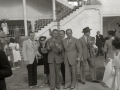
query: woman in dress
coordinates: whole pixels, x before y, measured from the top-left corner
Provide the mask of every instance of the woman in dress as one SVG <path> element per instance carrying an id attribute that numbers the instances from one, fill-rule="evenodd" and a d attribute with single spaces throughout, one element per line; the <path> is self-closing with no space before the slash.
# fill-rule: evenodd
<path id="1" fill-rule="evenodd" d="M 15 49 L 16 49 L 17 60 L 18 60 L 17 64 L 17 68 L 19 68 L 21 65 L 21 57 L 19 49 L 20 48 L 19 41 L 17 40 L 15 40 L 16 45 Z"/>
<path id="2" fill-rule="evenodd" d="M 19 68 L 18 65 L 18 60 L 21 60 L 21 57 L 19 53 L 18 54 L 19 44 L 15 42 L 15 39 L 11 38 L 10 41 L 9 46 L 12 51 L 14 61 L 13 59 L 13 70 L 16 70 L 14 69 Z"/>
<path id="3" fill-rule="evenodd" d="M 114 40 L 116 30 L 114 29 L 113 29 L 109 31 L 108 32 L 109 39 L 107 40 L 106 41 L 104 47 L 104 51 L 106 54 L 106 62 L 104 63 L 105 67 L 105 73 L 104 71 L 103 82 L 104 82 L 106 87 L 106 85 L 110 88 L 114 87 L 113 86 L 113 82 L 114 78 L 112 74 L 111 76 L 112 64 L 112 60 L 108 59 L 110 58 L 113 59 L 114 57 L 114 53 L 112 45 L 112 41 Z"/>
<path id="4" fill-rule="evenodd" d="M 39 39 L 39 41 L 40 45 L 38 49 L 39 53 L 43 56 L 42 57 L 44 64 L 44 74 L 46 74 L 46 80 L 47 78 L 46 83 L 47 85 L 49 82 L 49 70 L 48 57 L 47 45 L 46 38 L 45 36 L 41 36 Z"/>
<path id="5" fill-rule="evenodd" d="M 106 63 L 105 61 L 106 65 L 109 61 L 109 58 L 112 58 L 112 60 L 114 56 L 113 52 L 114 53 L 112 46 L 112 40 L 114 39 L 116 31 L 115 29 L 110 29 L 112 30 L 108 31 L 108 35 L 109 39 L 107 40 L 106 41 L 104 47 L 104 51 L 106 54 Z"/>
<path id="6" fill-rule="evenodd" d="M 5 20 L 3 20 L 3 23 L 1 25 L 2 28 L 5 33 L 5 35 L 9 34 L 8 27 L 8 26 Z"/>
<path id="7" fill-rule="evenodd" d="M 112 41 L 113 48 L 115 52 L 114 55 L 114 59 L 112 60 L 113 70 L 116 70 L 112 73 L 114 74 L 114 79 L 115 79 L 113 83 L 115 88 L 115 90 L 120 90 L 120 39 L 116 38 L 114 38 L 116 39 Z"/>

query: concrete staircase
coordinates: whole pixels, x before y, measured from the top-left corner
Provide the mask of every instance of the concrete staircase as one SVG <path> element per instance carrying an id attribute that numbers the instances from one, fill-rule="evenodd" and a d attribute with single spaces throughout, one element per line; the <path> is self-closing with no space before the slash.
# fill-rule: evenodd
<path id="1" fill-rule="evenodd" d="M 73 6 L 71 9 L 69 6 L 65 6 L 67 5 L 61 2 L 63 1 L 57 0 L 57 3 L 59 3 L 59 7 L 58 5 L 57 10 L 61 10 L 57 13 L 56 17 L 57 15 L 57 21 L 54 21 L 49 24 L 40 30 L 39 30 L 37 34 L 36 32 L 36 39 L 37 39 L 41 36 L 43 35 L 47 37 L 48 38 L 50 37 L 49 30 L 49 29 L 53 30 L 54 29 L 58 29 L 59 26 L 60 30 L 65 30 L 69 28 L 73 30 L 74 30 L 73 36 L 77 38 L 80 38 L 83 34 L 82 32 L 83 28 L 87 27 L 87 26 L 91 28 L 92 29 L 91 34 L 93 36 L 97 35 L 96 34 L 96 29 L 97 31 L 100 30 L 98 31 L 102 30 L 102 20 L 101 5 L 82 5 L 82 7 L 80 6 Z M 62 7 L 62 11 L 61 9 Z"/>

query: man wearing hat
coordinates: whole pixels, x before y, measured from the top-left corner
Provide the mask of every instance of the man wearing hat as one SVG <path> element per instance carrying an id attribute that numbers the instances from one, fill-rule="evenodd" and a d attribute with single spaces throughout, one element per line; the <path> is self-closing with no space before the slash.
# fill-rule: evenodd
<path id="1" fill-rule="evenodd" d="M 88 27 L 84 28 L 83 31 L 84 35 L 79 39 L 82 49 L 81 56 L 82 54 L 82 59 L 80 61 L 80 72 L 81 76 L 80 74 L 81 79 L 81 83 L 84 84 L 85 84 L 86 79 L 85 78 L 85 71 L 86 63 L 88 62 L 90 73 L 91 77 L 93 82 L 97 83 L 100 82 L 96 80 L 96 75 L 94 61 L 92 58 L 93 56 L 92 47 L 91 40 L 92 42 L 90 35 L 90 30 L 92 30 Z"/>

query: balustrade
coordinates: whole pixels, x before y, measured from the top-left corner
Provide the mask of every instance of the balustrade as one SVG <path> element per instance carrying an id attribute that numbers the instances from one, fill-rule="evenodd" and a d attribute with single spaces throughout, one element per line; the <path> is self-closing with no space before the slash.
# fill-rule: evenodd
<path id="1" fill-rule="evenodd" d="M 52 19 L 40 19 L 36 21 L 35 24 L 35 30 L 41 30 L 41 28 L 45 28 L 43 27 L 48 25 L 46 24 L 48 24 L 52 21 L 54 20 Z"/>
<path id="2" fill-rule="evenodd" d="M 7 27 L 9 28 L 9 35 L 8 36 L 10 37 L 14 37 L 14 30 L 16 26 L 11 26 Z M 20 28 L 21 36 L 25 36 L 25 30 L 24 26 L 18 26 L 19 30 Z"/>

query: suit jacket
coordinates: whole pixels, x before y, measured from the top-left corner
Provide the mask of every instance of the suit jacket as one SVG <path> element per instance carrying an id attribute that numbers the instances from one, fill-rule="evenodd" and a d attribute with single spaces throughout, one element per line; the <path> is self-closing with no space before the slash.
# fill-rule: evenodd
<path id="1" fill-rule="evenodd" d="M 96 46 L 101 47 L 103 46 L 104 42 L 103 35 L 99 35 L 99 38 L 98 35 L 96 35 Z"/>
<path id="2" fill-rule="evenodd" d="M 82 57 L 82 59 L 85 60 L 89 59 L 93 57 L 93 51 L 92 48 L 93 50 L 92 44 L 92 40 L 90 36 L 88 38 L 88 44 L 86 41 L 84 36 L 83 36 L 79 39 L 82 49 L 82 53 L 81 51 Z"/>
<path id="3" fill-rule="evenodd" d="M 110 38 L 112 39 L 106 40 L 104 47 L 104 51 L 107 55 L 107 59 L 110 58 L 114 59 L 113 58 L 114 56 L 114 52 L 112 46 L 112 40 L 114 39 Z"/>
<path id="4" fill-rule="evenodd" d="M 50 44 L 53 44 L 53 46 L 51 50 L 49 50 L 48 55 L 48 63 L 53 63 L 54 59 L 56 63 L 62 63 L 63 61 L 62 57 L 63 59 L 62 54 L 63 53 L 62 40 L 61 39 L 57 39 L 55 42 L 53 38 L 51 38 L 47 40 L 47 46 L 48 48 Z M 61 47 L 61 51 L 59 51 L 59 50 L 56 46 L 55 44 L 59 44 Z"/>
<path id="5" fill-rule="evenodd" d="M 68 42 L 67 44 L 68 40 L 67 38 L 63 40 L 64 52 L 64 63 L 66 64 L 67 59 L 68 60 L 70 64 L 71 65 L 75 65 L 76 64 L 76 60 L 77 58 L 81 58 L 81 54 L 82 50 L 80 43 L 78 41 L 78 39 L 77 39 L 73 37 L 71 39 L 71 44 L 68 48 Z"/>
<path id="6" fill-rule="evenodd" d="M 27 41 L 26 39 L 23 43 L 23 49 L 22 50 L 24 61 L 28 61 L 30 63 L 28 64 L 33 64 L 35 58 L 35 56 L 38 62 L 38 56 L 37 55 L 39 54 L 38 49 L 38 44 L 35 40 L 32 45 L 32 43 L 29 38 Z"/>
<path id="7" fill-rule="evenodd" d="M 1 87 L 6 87 L 5 80 L 6 77 L 8 77 L 12 75 L 12 71 L 8 60 L 7 56 L 6 56 L 4 51 L 0 50 L 0 90 L 3 88 Z"/>

